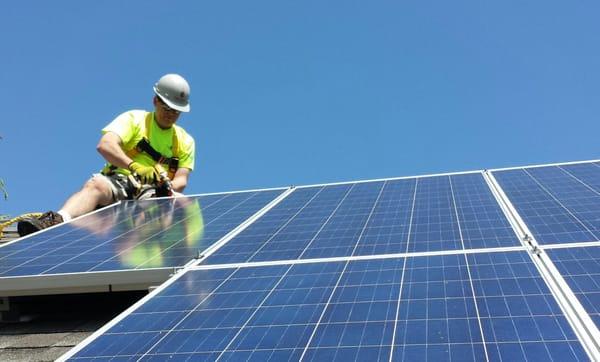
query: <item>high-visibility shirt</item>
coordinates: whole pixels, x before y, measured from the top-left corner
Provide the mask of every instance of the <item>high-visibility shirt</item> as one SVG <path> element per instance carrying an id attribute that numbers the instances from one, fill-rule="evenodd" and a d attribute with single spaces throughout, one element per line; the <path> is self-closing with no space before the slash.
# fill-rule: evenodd
<path id="1" fill-rule="evenodd" d="M 150 144 L 154 149 L 165 157 L 179 157 L 179 168 L 186 168 L 193 170 L 195 162 L 195 142 L 192 136 L 188 134 L 185 130 L 177 125 L 173 125 L 170 129 L 163 129 L 158 126 L 155 119 L 155 113 L 141 110 L 132 110 L 121 114 L 110 123 L 106 127 L 102 129 L 102 134 L 112 132 L 118 135 L 122 141 L 122 148 L 125 153 L 135 148 L 140 140 L 147 138 Z M 139 152 L 132 157 L 133 160 L 144 165 L 152 166 L 156 163 L 151 156 L 144 152 Z M 118 168 L 114 171 L 116 172 L 128 175 L 130 171 L 122 168 Z M 149 130 L 146 129 L 146 117 L 151 117 L 150 126 Z M 173 149 L 177 149 L 177 154 L 173 155 Z M 168 165 L 164 163 L 163 167 L 168 170 Z M 175 140 L 177 143 L 176 147 L 172 147 Z M 172 132 L 176 133 L 175 138 Z"/>

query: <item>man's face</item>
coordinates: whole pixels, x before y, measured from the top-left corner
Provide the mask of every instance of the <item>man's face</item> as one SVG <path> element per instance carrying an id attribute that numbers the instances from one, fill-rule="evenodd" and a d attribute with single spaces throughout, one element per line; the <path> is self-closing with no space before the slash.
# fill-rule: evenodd
<path id="1" fill-rule="evenodd" d="M 176 110 L 172 109 L 167 105 L 156 95 L 154 98 L 154 103 L 156 115 L 156 120 L 159 126 L 164 129 L 167 129 L 173 126 L 176 122 L 180 114 L 180 112 Z"/>

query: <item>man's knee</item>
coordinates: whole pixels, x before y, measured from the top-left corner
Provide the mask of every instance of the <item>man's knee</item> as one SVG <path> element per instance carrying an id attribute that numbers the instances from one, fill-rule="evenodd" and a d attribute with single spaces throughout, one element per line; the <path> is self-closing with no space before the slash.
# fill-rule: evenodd
<path id="1" fill-rule="evenodd" d="M 105 178 L 95 175 L 87 181 L 82 189 L 85 191 L 97 194 L 103 201 L 105 201 L 113 198 L 112 191 L 109 182 Z"/>

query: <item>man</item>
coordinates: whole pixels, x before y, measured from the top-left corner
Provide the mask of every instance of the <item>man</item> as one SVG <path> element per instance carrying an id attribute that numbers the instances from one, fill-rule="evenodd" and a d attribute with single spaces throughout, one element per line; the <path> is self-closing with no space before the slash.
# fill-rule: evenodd
<path id="1" fill-rule="evenodd" d="M 189 99 L 190 87 L 184 78 L 176 74 L 167 74 L 160 78 L 153 88 L 155 95 L 153 99 L 154 113 L 135 109 L 121 114 L 102 130 L 103 134 L 96 149 L 108 163 L 100 174 L 95 174 L 86 182 L 81 190 L 72 195 L 58 212 L 48 211 L 38 218 L 27 218 L 18 223 L 18 233 L 23 236 L 60 223 L 65 222 L 103 206 L 122 200 L 136 198 L 144 185 L 154 186 L 167 184 L 175 193 L 181 193 L 187 185 L 190 173 L 194 167 L 195 142 L 193 138 L 182 128 L 175 124 L 181 112 L 190 112 Z M 168 180 L 164 179 L 168 169 Z"/>

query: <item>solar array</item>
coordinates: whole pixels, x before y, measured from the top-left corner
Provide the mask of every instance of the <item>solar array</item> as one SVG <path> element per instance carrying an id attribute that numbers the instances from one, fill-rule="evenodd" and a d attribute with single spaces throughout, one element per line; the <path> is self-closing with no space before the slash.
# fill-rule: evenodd
<path id="1" fill-rule="evenodd" d="M 549 360 L 562 361 L 600 359 L 600 212 L 600 163 L 588 162 L 312 186 L 187 198 L 185 202 L 200 201 L 203 224 L 181 229 L 181 225 L 195 221 L 198 217 L 170 199 L 147 201 L 145 205 L 123 204 L 98 212 L 93 219 L 78 221 L 83 227 L 67 224 L 37 235 L 12 244 L 10 249 L 0 248 L 1 270 L 5 278 L 26 276 L 43 277 L 46 273 L 114 270 L 118 268 L 153 269 L 155 261 L 182 268 L 163 284 L 63 357 L 78 360 L 371 360 Z M 152 241 L 161 246 L 160 251 L 140 252 L 136 262 L 124 264 L 122 255 Z M 34 257 L 30 265 L 24 261 L 26 250 L 37 256 L 55 255 L 52 262 Z M 108 219 L 114 220 L 103 234 L 89 231 L 89 225 L 104 225 Z M 142 209 L 170 207 L 170 211 L 145 215 Z M 116 254 L 113 240 L 121 240 L 124 246 Z M 189 241 L 200 238 L 200 244 Z"/>

